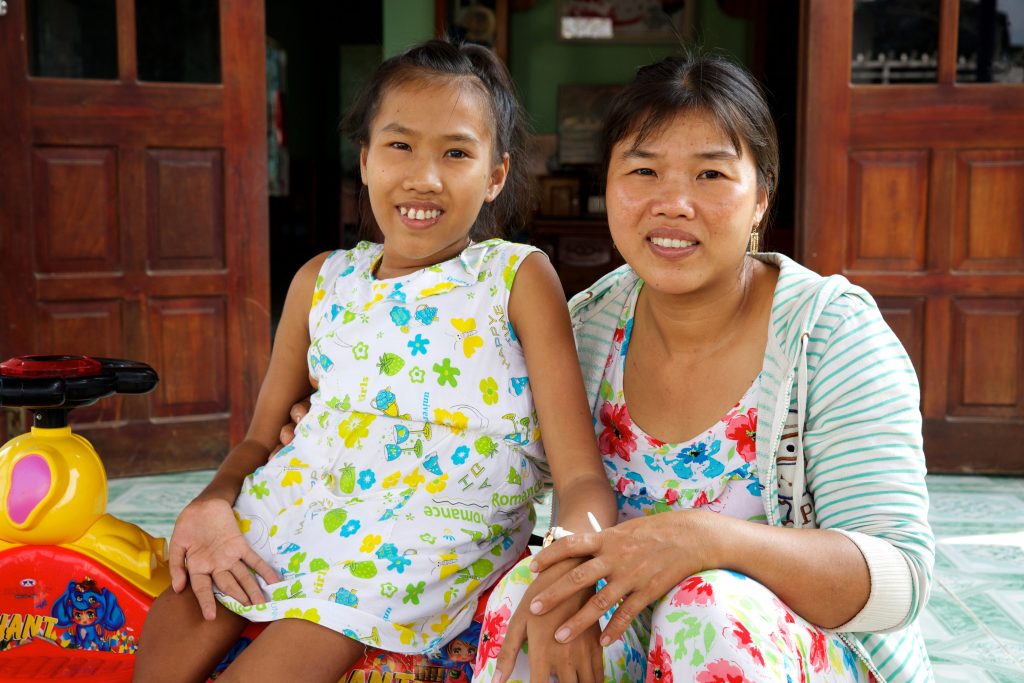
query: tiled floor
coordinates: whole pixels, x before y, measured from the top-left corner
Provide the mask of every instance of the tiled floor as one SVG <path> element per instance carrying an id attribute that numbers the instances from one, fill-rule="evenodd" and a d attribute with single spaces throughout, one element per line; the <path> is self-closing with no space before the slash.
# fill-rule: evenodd
<path id="1" fill-rule="evenodd" d="M 922 623 L 938 682 L 1001 683 L 1024 682 L 1024 479 L 975 476 L 930 475 L 928 481 L 932 504 L 930 517 L 938 540 L 936 566 L 931 600 Z M 154 535 L 169 536 L 176 513 L 208 482 L 211 472 L 196 472 L 183 474 L 111 480 L 108 511 L 136 523 Z M 539 513 L 538 528 L 547 528 L 547 509 Z"/>

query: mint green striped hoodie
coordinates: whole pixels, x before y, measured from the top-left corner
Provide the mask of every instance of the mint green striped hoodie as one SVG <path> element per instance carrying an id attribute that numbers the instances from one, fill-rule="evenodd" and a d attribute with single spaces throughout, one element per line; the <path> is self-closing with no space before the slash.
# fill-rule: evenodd
<path id="1" fill-rule="evenodd" d="M 820 527 L 843 533 L 856 543 L 867 562 L 871 577 L 870 597 L 862 610 L 838 630 L 842 637 L 871 667 L 879 679 L 893 683 L 934 680 L 917 619 L 928 598 L 934 558 L 934 539 L 927 520 L 928 505 L 917 377 L 904 348 L 884 321 L 870 294 L 839 276 L 822 277 L 780 254 L 759 254 L 757 258 L 781 270 L 773 299 L 771 329 L 762 368 L 756 441 L 758 472 L 765 487 L 763 497 L 767 519 L 772 525 Z M 569 305 L 587 394 L 595 405 L 613 333 L 627 296 L 639 278 L 625 265 L 572 298 Z M 791 514 L 794 499 L 801 501 L 796 514 Z"/>

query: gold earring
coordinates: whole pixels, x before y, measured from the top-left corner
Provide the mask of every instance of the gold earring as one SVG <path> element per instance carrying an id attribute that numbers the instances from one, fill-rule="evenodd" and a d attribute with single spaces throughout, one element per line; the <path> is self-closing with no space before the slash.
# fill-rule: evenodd
<path id="1" fill-rule="evenodd" d="M 759 241 L 759 234 L 757 231 L 757 227 L 756 224 L 750 235 L 749 242 L 749 252 L 751 255 L 755 255 L 758 253 Z"/>

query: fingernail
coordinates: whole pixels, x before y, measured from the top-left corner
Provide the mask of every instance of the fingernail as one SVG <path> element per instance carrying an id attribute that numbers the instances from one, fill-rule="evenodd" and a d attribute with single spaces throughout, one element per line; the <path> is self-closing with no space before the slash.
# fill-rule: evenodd
<path id="1" fill-rule="evenodd" d="M 602 647 L 606 647 L 611 643 L 611 639 L 607 636 L 606 635 L 602 635 L 599 641 Z"/>
<path id="2" fill-rule="evenodd" d="M 535 561 L 531 561 L 530 565 L 529 566 L 530 571 L 535 573 L 537 572 L 539 568 L 539 564 Z"/>
<path id="3" fill-rule="evenodd" d="M 569 628 L 563 627 L 556 632 L 554 638 L 559 642 L 564 642 L 570 637 L 571 633 Z"/>
<path id="4" fill-rule="evenodd" d="M 530 611 L 535 614 L 540 614 L 543 608 L 542 604 L 539 600 L 535 600 L 531 602 Z"/>

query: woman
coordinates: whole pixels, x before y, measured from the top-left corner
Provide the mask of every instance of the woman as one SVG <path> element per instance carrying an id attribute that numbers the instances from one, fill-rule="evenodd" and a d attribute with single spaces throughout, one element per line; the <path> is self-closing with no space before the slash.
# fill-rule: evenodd
<path id="1" fill-rule="evenodd" d="M 762 95 L 748 73 L 719 57 L 671 58 L 644 68 L 614 101 L 604 128 L 607 209 L 611 236 L 627 264 L 570 301 L 577 345 L 606 473 L 618 496 L 619 523 L 614 527 L 559 539 L 505 577 L 490 598 L 474 681 L 590 681 L 603 680 L 696 681 L 754 680 L 919 681 L 933 677 L 915 620 L 928 598 L 934 551 L 927 510 L 918 383 L 909 359 L 868 294 L 839 276 L 821 277 L 779 254 L 758 254 L 757 244 L 778 176 L 776 133 Z"/>

